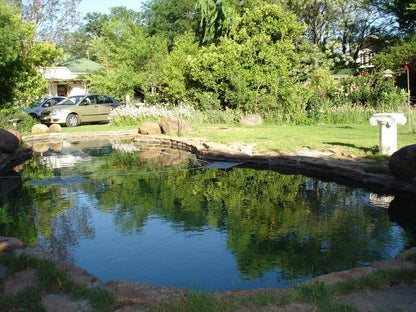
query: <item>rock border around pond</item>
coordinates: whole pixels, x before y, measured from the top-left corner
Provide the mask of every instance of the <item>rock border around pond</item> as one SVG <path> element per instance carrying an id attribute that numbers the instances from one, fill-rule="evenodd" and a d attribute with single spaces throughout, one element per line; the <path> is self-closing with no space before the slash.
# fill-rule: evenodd
<path id="1" fill-rule="evenodd" d="M 292 153 L 257 154 L 253 150 L 253 145 L 238 143 L 227 145 L 216 143 L 206 142 L 204 138 L 196 137 L 177 137 L 162 135 L 140 135 L 137 130 L 122 131 L 87 132 L 81 133 L 54 133 L 25 136 L 23 141 L 29 145 L 43 142 L 72 141 L 102 139 L 132 139 L 136 143 L 169 147 L 188 151 L 193 153 L 201 160 L 209 162 L 217 161 L 228 162 L 238 162 L 241 166 L 261 169 L 274 170 L 284 174 L 300 174 L 355 187 L 362 187 L 378 194 L 416 195 L 416 182 L 411 180 L 399 179 L 392 175 L 389 170 L 389 165 L 387 161 L 381 162 L 370 160 L 358 156 L 351 159 L 333 157 L 328 153 L 309 150 L 304 150 Z"/>
<path id="2" fill-rule="evenodd" d="M 151 285 L 133 281 L 123 280 L 114 280 L 104 283 L 94 276 L 81 268 L 60 262 L 55 262 L 56 268 L 78 284 L 88 288 L 104 289 L 115 297 L 118 304 L 129 311 L 139 311 L 135 308 L 151 305 L 176 302 L 186 300 L 190 293 L 189 289 Z M 368 266 L 355 268 L 339 272 L 335 272 L 320 276 L 298 284 L 306 286 L 317 282 L 327 285 L 331 285 L 351 279 L 360 278 L 378 271 L 388 270 L 415 269 L 416 264 L 407 259 L 416 257 L 416 246 L 406 251 L 399 253 L 395 258 L 373 263 Z M 39 288 L 39 281 L 36 274 L 36 270 L 23 270 L 9 276 L 5 281 L 3 289 L 5 294 L 11 296 L 27 290 Z M 47 311 L 55 311 L 56 306 L 59 302 L 60 307 L 67 309 L 61 311 L 78 311 L 81 306 L 88 307 L 87 311 L 93 311 L 87 300 L 76 300 L 65 294 L 50 292 L 42 293 L 42 303 Z M 209 295 L 219 300 L 224 298 L 245 297 L 260 295 L 280 295 L 290 290 L 286 288 L 260 288 L 258 289 L 240 289 L 210 292 Z M 35 248 L 22 249 L 22 244 L 18 239 L 1 237 L 0 238 L 4 248 L 0 251 L 13 250 L 18 255 L 23 255 L 43 260 L 47 259 L 53 261 L 53 256 Z M 6 276 L 8 268 L 0 263 L 0 279 Z M 314 306 L 305 305 L 309 307 L 307 311 L 315 311 Z"/>

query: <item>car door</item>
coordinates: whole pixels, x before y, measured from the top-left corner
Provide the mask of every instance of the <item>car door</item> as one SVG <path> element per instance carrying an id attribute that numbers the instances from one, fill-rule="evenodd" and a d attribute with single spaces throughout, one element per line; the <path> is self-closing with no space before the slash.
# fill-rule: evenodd
<path id="1" fill-rule="evenodd" d="M 103 112 L 100 112 L 100 105 L 97 104 L 97 96 L 95 95 L 89 95 L 84 98 L 78 105 L 78 107 L 77 112 L 81 120 L 81 122 L 90 122 L 101 121 L 103 117 L 101 116 Z"/>
<path id="2" fill-rule="evenodd" d="M 114 103 L 113 99 L 107 96 L 103 95 L 98 95 L 97 98 L 97 103 L 101 106 L 100 110 L 102 111 L 105 116 L 105 117 L 103 120 L 107 121 L 108 119 L 109 114 L 112 109 L 114 109 L 116 103 Z"/>

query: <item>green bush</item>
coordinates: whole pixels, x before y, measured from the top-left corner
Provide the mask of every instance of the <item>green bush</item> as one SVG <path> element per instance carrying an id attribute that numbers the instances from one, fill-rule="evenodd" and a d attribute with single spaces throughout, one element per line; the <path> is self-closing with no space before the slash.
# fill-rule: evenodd
<path id="1" fill-rule="evenodd" d="M 16 108 L 9 108 L 0 110 L 0 128 L 7 130 L 14 129 L 22 133 L 26 132 L 30 132 L 32 127 L 38 122 L 26 113 Z M 14 127 L 11 121 L 9 121 L 15 119 L 20 120 L 16 123 L 16 127 Z"/>

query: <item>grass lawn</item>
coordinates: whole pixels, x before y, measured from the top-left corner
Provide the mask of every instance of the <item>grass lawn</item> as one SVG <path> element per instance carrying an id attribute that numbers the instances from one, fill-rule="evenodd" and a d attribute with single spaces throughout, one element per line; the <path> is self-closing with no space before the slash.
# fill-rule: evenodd
<path id="1" fill-rule="evenodd" d="M 326 125 L 294 126 L 265 125 L 253 127 L 244 127 L 237 125 L 205 125 L 194 127 L 194 131 L 187 135 L 205 137 L 207 142 L 214 142 L 226 144 L 237 142 L 255 145 L 254 149 L 258 152 L 262 153 L 279 152 L 288 152 L 295 151 L 303 147 L 308 147 L 314 150 L 331 151 L 338 155 L 344 154 L 361 155 L 377 155 L 379 147 L 379 127 L 368 124 L 345 124 L 341 125 Z M 117 127 L 106 124 L 93 124 L 91 125 L 82 125 L 78 127 L 62 127 L 62 132 L 66 133 L 133 130 L 137 129 L 139 125 Z M 416 133 L 410 133 L 407 125 L 398 127 L 398 148 L 412 144 L 416 144 Z"/>
<path id="2" fill-rule="evenodd" d="M 323 125 L 301 126 L 287 126 L 265 125 L 257 127 L 244 127 L 224 125 L 218 125 L 218 128 L 212 127 L 201 127 L 195 131 L 196 135 L 206 137 L 208 141 L 227 144 L 234 142 L 240 142 L 248 144 L 255 143 L 255 149 L 259 152 L 287 152 L 294 151 L 303 147 L 325 151 L 330 150 L 340 153 L 359 155 L 372 155 L 378 153 L 379 143 L 379 127 L 372 126 L 368 124 L 345 124 L 343 125 Z M 398 131 L 398 148 L 408 145 L 416 143 L 416 133 L 409 133 L 408 126 L 399 126 Z"/>

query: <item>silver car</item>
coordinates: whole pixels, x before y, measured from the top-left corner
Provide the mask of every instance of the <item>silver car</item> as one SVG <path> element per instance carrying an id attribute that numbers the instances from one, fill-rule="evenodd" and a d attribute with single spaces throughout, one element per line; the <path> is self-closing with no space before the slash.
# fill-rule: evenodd
<path id="1" fill-rule="evenodd" d="M 109 114 L 112 109 L 124 104 L 106 95 L 91 94 L 87 95 L 70 96 L 65 100 L 60 102 L 56 105 L 42 111 L 39 118 L 42 123 L 49 124 L 55 123 L 58 124 L 65 124 L 69 127 L 76 127 L 82 123 L 99 122 L 109 122 Z"/>
<path id="2" fill-rule="evenodd" d="M 45 98 L 42 102 L 33 104 L 26 108 L 22 108 L 21 110 L 25 112 L 34 118 L 38 119 L 41 112 L 43 110 L 46 108 L 50 107 L 67 98 L 65 97 L 59 96 L 55 96 L 53 97 L 49 97 Z"/>

